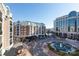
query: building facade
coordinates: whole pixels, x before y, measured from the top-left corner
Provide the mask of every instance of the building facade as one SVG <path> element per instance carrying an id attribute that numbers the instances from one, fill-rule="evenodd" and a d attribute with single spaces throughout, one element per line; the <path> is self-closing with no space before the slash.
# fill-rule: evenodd
<path id="1" fill-rule="evenodd" d="M 23 22 L 18 21 L 16 22 L 14 22 L 14 39 L 23 38 L 31 36 L 34 36 L 45 35 L 45 28 L 46 28 L 44 24 L 43 23 L 39 23 L 28 21 L 21 21 Z"/>
<path id="2" fill-rule="evenodd" d="M 56 20 L 54 22 L 54 30 L 57 35 L 61 37 L 65 37 L 66 39 L 66 37 L 72 39 L 79 39 L 79 12 L 73 11 L 72 11 L 67 15 L 56 18 Z"/>
<path id="3" fill-rule="evenodd" d="M 10 49 L 13 44 L 13 38 L 12 25 L 12 15 L 8 6 L 7 6 L 2 3 L 0 3 L 0 55 L 3 55 L 6 50 Z"/>

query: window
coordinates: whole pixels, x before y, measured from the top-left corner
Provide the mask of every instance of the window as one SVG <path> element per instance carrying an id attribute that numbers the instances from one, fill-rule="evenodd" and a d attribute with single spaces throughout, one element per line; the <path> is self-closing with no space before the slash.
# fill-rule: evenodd
<path id="1" fill-rule="evenodd" d="M 12 21 L 10 21 L 10 32 L 12 32 Z"/>
<path id="2" fill-rule="evenodd" d="M 8 16 L 5 17 L 8 18 Z"/>
<path id="3" fill-rule="evenodd" d="M 17 24 L 17 35 L 19 35 L 19 24 Z"/>
<path id="4" fill-rule="evenodd" d="M 58 26 L 58 22 L 56 22 L 56 26 Z"/>
<path id="5" fill-rule="evenodd" d="M 79 27 L 79 19 L 78 17 L 77 24 Z"/>
<path id="6" fill-rule="evenodd" d="M 69 13 L 69 17 L 76 16 L 76 11 L 72 11 Z"/>
<path id="7" fill-rule="evenodd" d="M 12 19 L 12 17 L 9 18 Z"/>
<path id="8" fill-rule="evenodd" d="M 56 27 L 56 31 L 58 31 L 58 27 Z"/>
<path id="9" fill-rule="evenodd" d="M 75 26 L 76 24 L 76 18 L 71 18 L 73 19 L 68 19 L 67 22 L 68 26 Z"/>
<path id="10" fill-rule="evenodd" d="M 12 43 L 12 39 L 10 39 L 10 46 Z"/>
<path id="11" fill-rule="evenodd" d="M 79 33 L 79 29 L 78 27 L 78 31 Z"/>
<path id="12" fill-rule="evenodd" d="M 70 32 L 70 26 L 68 26 L 68 32 Z"/>
<path id="13" fill-rule="evenodd" d="M 19 35 L 19 32 L 17 32 L 17 35 Z"/>
<path id="14" fill-rule="evenodd" d="M 19 35 L 19 28 L 17 28 L 17 35 Z"/>

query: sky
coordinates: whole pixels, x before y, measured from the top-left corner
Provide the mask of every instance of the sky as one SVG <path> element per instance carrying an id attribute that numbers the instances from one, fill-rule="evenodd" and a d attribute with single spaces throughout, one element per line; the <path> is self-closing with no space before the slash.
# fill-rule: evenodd
<path id="1" fill-rule="evenodd" d="M 8 5 L 13 16 L 13 21 L 15 22 L 19 20 L 22 21 L 31 21 L 35 22 L 44 23 L 47 29 L 48 28 L 54 28 L 54 21 L 57 17 L 61 17 L 61 16 L 69 14 L 71 11 L 75 11 L 79 12 L 79 4 L 75 3 L 69 3 L 71 4 L 67 3 L 7 3 L 7 5 Z"/>

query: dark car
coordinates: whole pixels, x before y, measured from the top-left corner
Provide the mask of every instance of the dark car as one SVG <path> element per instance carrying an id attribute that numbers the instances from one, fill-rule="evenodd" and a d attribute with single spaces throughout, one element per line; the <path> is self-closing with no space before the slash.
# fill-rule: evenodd
<path id="1" fill-rule="evenodd" d="M 38 38 L 41 39 L 45 39 L 45 35 L 39 35 Z"/>

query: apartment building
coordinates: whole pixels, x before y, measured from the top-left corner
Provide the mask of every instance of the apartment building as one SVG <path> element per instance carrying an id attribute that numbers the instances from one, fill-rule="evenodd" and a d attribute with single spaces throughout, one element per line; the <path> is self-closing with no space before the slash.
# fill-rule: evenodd
<path id="1" fill-rule="evenodd" d="M 0 3 L 0 55 L 3 55 L 6 50 L 10 49 L 13 44 L 13 38 L 12 35 L 13 37 L 12 30 L 12 15 L 8 6 L 7 6 L 2 3 Z"/>
<path id="2" fill-rule="evenodd" d="M 45 28 L 46 30 L 45 24 L 41 23 L 34 22 L 28 21 L 21 21 L 23 22 L 18 21 L 16 22 L 14 22 L 14 36 L 13 34 L 14 38 L 15 39 L 22 38 L 34 36 L 45 35 Z"/>
<path id="3" fill-rule="evenodd" d="M 67 15 L 66 15 L 56 18 L 56 20 L 54 22 L 54 30 L 57 35 L 61 37 L 65 37 L 66 39 L 66 37 L 72 39 L 78 39 L 79 41 L 79 12 L 73 11 L 72 11 Z"/>

